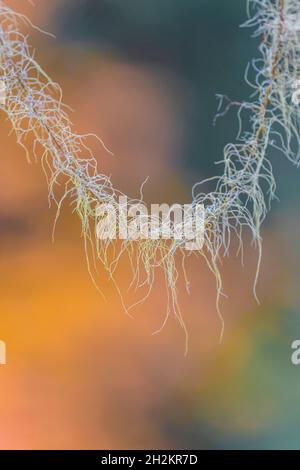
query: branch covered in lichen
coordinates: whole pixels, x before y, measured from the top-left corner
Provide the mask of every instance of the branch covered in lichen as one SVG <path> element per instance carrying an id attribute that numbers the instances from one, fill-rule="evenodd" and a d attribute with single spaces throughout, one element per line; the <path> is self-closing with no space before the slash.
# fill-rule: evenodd
<path id="1" fill-rule="evenodd" d="M 193 186 L 192 199 L 194 205 L 201 203 L 205 205 L 205 244 L 199 251 L 216 277 L 218 301 L 222 292 L 222 282 L 219 270 L 220 259 L 228 254 L 233 237 L 238 239 L 240 253 L 243 247 L 244 229 L 249 230 L 258 249 L 259 257 L 255 285 L 257 281 L 262 246 L 261 227 L 275 193 L 275 183 L 269 158 L 275 149 L 295 164 L 299 164 L 300 132 L 300 109 L 292 103 L 293 85 L 299 77 L 300 59 L 300 2 L 296 0 L 249 0 L 249 19 L 244 26 L 255 28 L 255 36 L 260 37 L 259 56 L 248 67 L 244 78 L 253 90 L 250 102 L 235 103 L 224 97 L 220 97 L 219 115 L 223 115 L 231 106 L 236 106 L 240 129 L 236 142 L 228 144 L 225 148 L 223 160 L 224 172 L 221 177 L 212 178 L 215 183 L 215 190 L 207 194 L 200 189 L 206 181 Z M 186 254 L 182 241 L 157 239 L 122 240 L 118 245 L 113 239 L 99 240 L 94 232 L 98 222 L 97 205 L 101 203 L 116 205 L 121 194 L 106 175 L 99 173 L 97 160 L 89 148 L 88 141 L 92 136 L 105 146 L 97 136 L 77 134 L 74 130 L 62 100 L 61 88 L 52 81 L 35 60 L 21 27 L 21 23 L 31 24 L 26 18 L 14 12 L 0 0 L 0 75 L 6 86 L 6 103 L 1 107 L 10 121 L 18 143 L 24 147 L 28 158 L 40 159 L 49 184 L 49 201 L 56 204 L 58 217 L 63 203 L 67 201 L 80 217 L 89 270 L 94 280 L 93 258 L 101 260 L 112 279 L 119 260 L 123 253 L 128 253 L 133 270 L 133 283 L 138 287 L 148 283 L 148 296 L 153 285 L 156 270 L 161 268 L 165 275 L 168 302 L 166 321 L 172 309 L 184 329 L 177 296 L 177 281 L 181 267 L 185 278 L 184 259 Z M 177 253 L 184 258 L 178 266 Z M 65 189 L 62 196 L 59 189 L 62 184 Z M 142 221 L 146 225 L 150 222 L 146 216 Z M 113 244 L 113 256 L 108 255 Z M 139 202 L 129 199 L 129 203 Z"/>

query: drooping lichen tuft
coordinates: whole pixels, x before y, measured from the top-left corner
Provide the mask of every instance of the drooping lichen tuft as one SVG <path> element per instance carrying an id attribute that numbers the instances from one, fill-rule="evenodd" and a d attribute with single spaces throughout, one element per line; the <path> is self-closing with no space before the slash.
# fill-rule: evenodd
<path id="1" fill-rule="evenodd" d="M 270 158 L 274 149 L 278 150 L 294 164 L 299 165 L 300 157 L 300 108 L 292 103 L 295 82 L 300 76 L 300 2 L 296 0 L 248 0 L 249 19 L 244 26 L 255 28 L 255 36 L 261 38 L 259 48 L 260 56 L 247 67 L 245 79 L 252 89 L 251 100 L 240 103 L 233 102 L 226 97 L 220 97 L 219 115 L 223 115 L 232 105 L 236 107 L 240 128 L 237 140 L 225 146 L 223 159 L 224 175 L 212 179 L 215 183 L 215 190 L 209 193 L 201 192 L 204 181 L 195 185 L 192 192 L 193 205 L 203 204 L 205 208 L 205 224 L 204 245 L 198 252 L 205 260 L 215 276 L 217 288 L 217 304 L 219 313 L 219 300 L 222 293 L 222 281 L 219 270 L 220 259 L 228 254 L 233 238 L 238 240 L 240 253 L 243 246 L 244 231 L 248 230 L 258 248 L 258 266 L 254 286 L 255 291 L 261 257 L 262 240 L 261 227 L 275 193 L 275 185 Z M 148 296 L 153 285 L 156 270 L 162 269 L 165 275 L 168 302 L 166 320 L 172 310 L 185 330 L 184 322 L 180 312 L 177 294 L 177 281 L 181 270 L 185 278 L 184 259 L 186 254 L 182 241 L 158 239 L 123 240 L 118 244 L 112 239 L 101 240 L 97 238 L 95 228 L 99 220 L 97 206 L 104 203 L 117 206 L 119 197 L 123 194 L 114 187 L 109 177 L 99 172 L 97 160 L 89 148 L 88 139 L 95 138 L 104 146 L 103 142 L 96 136 L 77 134 L 73 128 L 62 100 L 62 93 L 58 84 L 54 83 L 34 59 L 20 23 L 32 24 L 24 17 L 16 13 L 0 1 L 0 75 L 6 86 L 6 101 L 0 105 L 10 121 L 18 143 L 24 147 L 28 160 L 32 157 L 40 159 L 49 184 L 49 201 L 57 205 L 57 219 L 63 203 L 67 201 L 80 218 L 89 271 L 94 280 L 93 261 L 98 259 L 102 262 L 112 279 L 119 260 L 123 253 L 127 253 L 133 270 L 133 282 L 137 288 L 148 283 Z M 63 196 L 58 189 L 62 183 L 65 189 Z M 145 217 L 141 220 L 146 226 L 150 220 Z M 113 256 L 109 255 L 112 243 L 114 245 Z M 128 203 L 138 203 L 128 198 Z M 176 258 L 183 257 L 182 263 Z M 223 334 L 224 323 L 221 316 Z"/>

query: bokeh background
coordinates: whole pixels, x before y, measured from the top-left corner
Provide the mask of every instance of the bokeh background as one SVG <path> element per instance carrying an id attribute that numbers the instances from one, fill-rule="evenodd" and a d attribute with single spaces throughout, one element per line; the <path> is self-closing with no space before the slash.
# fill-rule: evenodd
<path id="1" fill-rule="evenodd" d="M 261 305 L 256 304 L 252 292 L 257 253 L 248 245 L 243 269 L 234 254 L 224 263 L 222 270 L 227 297 L 221 301 L 226 326 L 224 340 L 219 344 L 220 325 L 216 311 L 214 279 L 200 260 L 190 259 L 188 264 L 191 292 L 188 296 L 181 284 L 179 290 L 181 306 L 189 334 L 189 354 L 184 358 L 184 335 L 175 319 L 171 319 L 159 335 L 152 335 L 164 319 L 166 295 L 159 275 L 151 298 L 134 310 L 134 320 L 125 315 L 117 292 L 101 270 L 99 279 L 106 301 L 96 291 L 87 273 L 79 223 L 66 206 L 57 229 L 55 243 L 50 242 L 55 209 L 48 209 L 46 182 L 39 163 L 28 164 L 22 150 L 16 144 L 7 122 L 2 118 L 0 126 L 1 152 L 0 190 L 0 338 L 6 342 L 8 365 L 0 367 L 0 449 L 243 449 L 300 448 L 300 368 L 291 364 L 291 342 L 300 338 L 299 269 L 300 220 L 299 215 L 299 172 L 278 155 L 272 155 L 279 199 L 264 226 L 264 254 L 258 290 Z M 112 177 L 114 184 L 134 197 L 147 176 L 146 196 L 150 202 L 189 202 L 192 184 L 222 171 L 214 162 L 221 159 L 223 146 L 235 137 L 238 122 L 232 112 L 212 126 L 217 104 L 215 94 L 223 93 L 240 100 L 249 96 L 250 91 L 242 80 L 249 58 L 256 56 L 257 41 L 251 37 L 251 31 L 238 27 L 246 18 L 246 0 L 44 0 L 36 0 L 34 5 L 26 0 L 7 0 L 8 4 L 25 13 L 39 26 L 56 34 L 56 40 L 30 30 L 37 58 L 52 77 L 63 86 L 65 100 L 74 110 L 72 118 L 79 131 L 98 133 L 114 153 L 113 157 L 99 152 L 99 167 Z M 125 261 L 117 273 L 118 286 L 126 294 L 131 273 Z"/>

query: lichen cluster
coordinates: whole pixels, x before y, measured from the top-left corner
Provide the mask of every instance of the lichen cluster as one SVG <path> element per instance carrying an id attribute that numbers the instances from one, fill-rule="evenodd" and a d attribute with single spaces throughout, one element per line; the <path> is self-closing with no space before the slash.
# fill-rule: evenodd
<path id="1" fill-rule="evenodd" d="M 300 131 L 300 108 L 293 104 L 292 98 L 294 83 L 300 76 L 300 0 L 249 0 L 248 5 L 249 20 L 243 26 L 254 28 L 254 35 L 259 38 L 259 57 L 251 62 L 247 68 L 245 78 L 253 92 L 249 101 L 237 103 L 221 95 L 218 116 L 226 114 L 228 109 L 236 107 L 239 124 L 239 132 L 236 140 L 225 147 L 222 162 L 224 169 L 223 175 L 211 179 L 215 188 L 212 192 L 206 193 L 202 191 L 205 181 L 195 184 L 192 191 L 192 201 L 194 205 L 201 203 L 205 205 L 205 242 L 198 254 L 202 255 L 215 276 L 217 288 L 217 307 L 219 312 L 219 300 L 222 293 L 222 283 L 219 268 L 221 258 L 228 255 L 233 238 L 238 239 L 239 253 L 243 251 L 244 232 L 249 231 L 258 250 L 258 264 L 254 287 L 255 292 L 261 257 L 262 244 L 261 227 L 275 193 L 275 185 L 270 158 L 275 149 L 295 164 L 299 165 Z M 34 58 L 21 23 L 34 27 L 25 17 L 15 12 L 0 1 L 0 77 L 6 84 L 6 101 L 0 107 L 10 121 L 18 143 L 24 147 L 28 159 L 34 158 L 41 161 L 49 187 L 49 201 L 57 206 L 57 220 L 63 203 L 67 203 L 80 216 L 89 272 L 97 285 L 95 265 L 100 259 L 112 280 L 120 257 L 126 253 L 129 257 L 133 272 L 133 284 L 137 287 L 148 285 L 146 297 L 150 294 L 156 271 L 162 269 L 165 277 L 167 296 L 166 321 L 172 310 L 185 330 L 184 322 L 178 304 L 177 283 L 180 273 L 186 278 L 184 259 L 187 255 L 181 240 L 147 239 L 114 241 L 110 239 L 102 240 L 97 239 L 95 228 L 98 222 L 97 207 L 99 203 L 116 204 L 122 193 L 114 187 L 109 177 L 99 171 L 99 164 L 89 147 L 89 138 L 95 138 L 105 147 L 103 142 L 96 136 L 88 134 L 80 135 L 74 130 L 68 115 L 68 108 L 63 104 L 61 89 L 43 70 Z M 128 198 L 129 203 L 133 204 L 139 201 Z M 150 221 L 144 218 L 142 222 L 146 224 Z"/>

